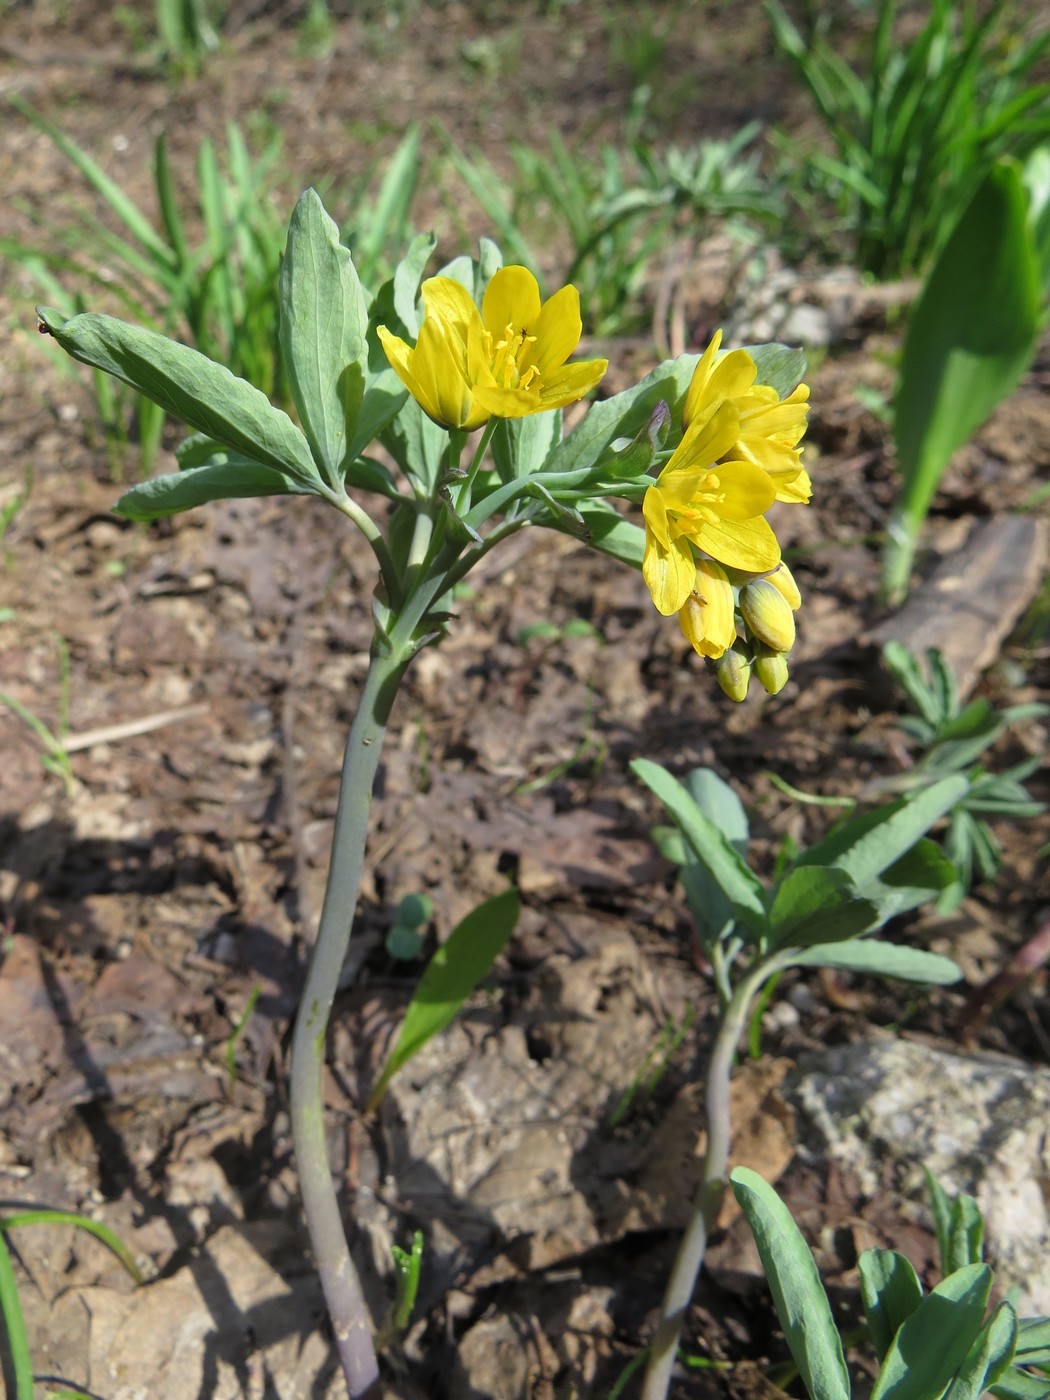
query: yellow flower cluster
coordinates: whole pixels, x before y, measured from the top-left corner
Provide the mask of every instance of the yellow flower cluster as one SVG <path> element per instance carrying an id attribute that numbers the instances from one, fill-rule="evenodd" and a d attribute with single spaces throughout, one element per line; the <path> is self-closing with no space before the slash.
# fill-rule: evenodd
<path id="1" fill-rule="evenodd" d="M 800 442 L 805 432 L 809 390 L 801 384 L 783 401 L 773 387 L 758 382 L 757 362 L 743 349 L 720 354 L 722 334 L 719 330 L 697 364 L 682 408 L 683 439 L 644 496 L 645 545 L 642 572 L 658 611 L 667 616 L 678 614 L 682 631 L 696 651 L 714 665 L 722 689 L 734 699 L 743 699 L 753 672 L 771 694 L 783 687 L 801 598 L 765 514 L 774 501 L 807 503 L 811 494 L 811 481 L 801 462 Z M 567 364 L 580 339 L 582 327 L 577 289 L 567 285 L 542 303 L 536 278 L 523 266 L 499 269 L 486 287 L 480 310 L 464 287 L 450 277 L 432 277 L 420 288 L 425 312 L 415 347 L 381 326 L 377 332 L 392 367 L 425 412 L 442 427 L 463 432 L 479 428 L 491 418 L 517 418 L 579 401 L 599 383 L 608 366 L 604 358 Z"/>
<path id="2" fill-rule="evenodd" d="M 745 350 L 731 351 L 719 357 L 722 333 L 718 331 L 697 365 L 683 406 L 683 439 L 642 500 L 646 534 L 643 574 L 658 611 L 667 616 L 677 613 L 684 634 L 698 653 L 714 661 L 721 686 L 732 698 L 743 699 L 753 668 L 763 686 L 775 694 L 787 680 L 786 654 L 794 643 L 794 613 L 802 601 L 765 513 L 775 501 L 807 503 L 812 487 L 800 456 L 808 409 L 808 387 L 800 385 L 783 401 L 772 387 L 757 383 L 757 364 Z"/>

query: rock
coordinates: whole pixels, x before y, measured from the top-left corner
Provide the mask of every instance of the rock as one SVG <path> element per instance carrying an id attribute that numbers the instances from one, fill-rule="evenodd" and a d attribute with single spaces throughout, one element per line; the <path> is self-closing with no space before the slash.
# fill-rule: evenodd
<path id="1" fill-rule="evenodd" d="M 799 1141 L 853 1173 L 866 1197 L 875 1197 L 889 1181 L 927 1222 L 930 1216 L 922 1169 L 927 1166 L 951 1194 L 965 1191 L 975 1196 L 985 1218 L 987 1255 L 996 1272 L 997 1290 L 1019 1289 L 1021 1315 L 1050 1314 L 1050 1146 L 1046 1134 L 1050 1115 L 1050 1072 L 1002 1056 L 950 1054 L 911 1042 L 887 1040 L 838 1047 L 803 1059 L 782 1090 L 798 1114 Z"/>

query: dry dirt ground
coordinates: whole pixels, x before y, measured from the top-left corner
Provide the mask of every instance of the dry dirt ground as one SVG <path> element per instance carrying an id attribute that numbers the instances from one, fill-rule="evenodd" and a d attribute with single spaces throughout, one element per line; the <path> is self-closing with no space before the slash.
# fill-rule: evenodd
<path id="1" fill-rule="evenodd" d="M 403 1397 L 604 1396 L 645 1340 L 690 1194 L 713 997 L 670 872 L 647 838 L 657 814 L 626 768 L 640 754 L 682 771 L 709 764 L 741 788 L 763 870 L 782 837 L 811 840 L 827 817 L 780 794 L 769 771 L 810 792 L 848 793 L 908 762 L 893 722 L 896 699 L 862 638 L 877 621 L 875 542 L 894 492 L 887 430 L 856 398 L 857 384 L 888 391 L 897 331 L 877 315 L 857 321 L 811 376 L 813 506 L 777 522 L 807 600 L 790 684 L 780 697 L 730 706 L 674 629 L 656 618 L 639 577 L 559 536 L 517 540 L 471 578 L 450 637 L 411 670 L 383 763 L 360 920 L 329 1047 L 329 1145 L 379 1318 L 389 1303 L 390 1247 L 422 1228 L 429 1247 L 415 1323 L 391 1354 L 390 1393 Z M 0 263 L 0 507 L 15 501 L 0 549 L 0 688 L 58 727 L 62 645 L 69 654 L 69 730 L 76 736 L 176 711 L 166 726 L 78 746 L 71 792 L 43 770 L 32 733 L 0 708 L 0 1199 L 82 1210 L 116 1227 L 153 1274 L 137 1292 L 97 1242 L 56 1228 L 14 1236 L 36 1367 L 111 1399 L 339 1394 L 296 1201 L 284 1072 L 289 1024 L 323 887 L 340 755 L 369 646 L 371 573 L 344 522 L 303 501 L 227 503 L 147 530 L 110 515 L 114 491 L 84 382 L 60 375 L 37 343 L 30 286 Z M 507 137 L 597 140 L 620 130 L 631 85 L 604 8 L 593 4 L 371 8 L 340 21 L 324 58 L 302 54 L 295 25 L 257 5 L 199 77 L 174 86 L 131 51 L 108 9 L 42 2 L 0 8 L 0 233 L 31 234 L 30 206 L 66 221 L 79 193 L 62 157 L 3 102 L 16 91 L 57 119 L 147 207 L 151 142 L 166 129 L 183 182 L 201 136 L 263 107 L 286 133 L 273 195 L 284 208 L 307 182 L 345 183 L 392 149 L 407 121 L 437 115 L 505 168 Z M 785 985 L 763 1032 L 764 1057 L 739 1072 L 737 1154 L 780 1182 L 824 1249 L 822 1265 L 848 1291 L 856 1241 L 892 1244 L 929 1263 L 931 1244 L 887 1196 L 863 1202 L 823 1163 L 796 1163 L 775 1084 L 800 1051 L 886 1028 L 954 1047 L 969 987 L 928 993 L 810 977 Z M 401 1077 L 375 1122 L 360 1115 L 417 973 L 387 957 L 382 939 L 403 894 L 428 893 L 437 936 L 512 878 L 524 897 L 520 929 L 484 992 Z M 731 132 L 743 119 L 799 116 L 755 6 L 706 6 L 699 26 L 684 7 L 653 7 L 671 33 L 661 87 L 679 141 Z M 1050 466 L 1046 346 L 1023 387 L 948 474 L 928 534 L 934 555 L 959 548 L 974 520 L 1025 504 Z M 1007 866 L 949 922 L 917 921 L 897 934 L 957 956 L 973 988 L 1001 967 L 1041 924 L 1050 820 L 1000 830 Z M 785 1355 L 732 1222 L 689 1321 L 689 1350 L 727 1365 L 689 1372 L 676 1395 L 757 1395 L 769 1384 L 755 1362 Z M 1050 1027 L 1038 980 L 986 1019 L 978 1044 L 1045 1064 Z M 1048 698 L 1050 668 L 1042 631 L 1016 629 L 979 689 L 1001 701 Z M 691 1008 L 698 1018 L 648 1101 L 611 1128 L 610 1116 L 666 1024 Z M 424 190 L 418 219 L 455 234 L 447 198 Z M 996 752 L 1002 765 L 1042 746 L 1037 724 Z M 529 635 L 534 623 L 584 618 L 590 635 Z M 228 1074 L 225 1048 L 254 988 L 261 990 Z M 711 305 L 689 330 L 694 346 L 720 308 Z"/>

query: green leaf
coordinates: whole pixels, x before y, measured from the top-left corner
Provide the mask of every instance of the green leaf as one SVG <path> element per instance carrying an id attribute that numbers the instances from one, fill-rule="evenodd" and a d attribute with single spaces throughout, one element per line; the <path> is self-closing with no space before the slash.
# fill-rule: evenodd
<path id="1" fill-rule="evenodd" d="M 984 1221 L 977 1202 L 973 1196 L 961 1193 L 951 1203 L 949 1219 L 948 1246 L 942 1268 L 946 1275 L 968 1265 L 983 1262 Z"/>
<path id="2" fill-rule="evenodd" d="M 953 775 L 916 794 L 910 794 L 896 801 L 849 820 L 833 831 L 822 841 L 802 852 L 795 865 L 835 865 L 851 876 L 861 894 L 867 894 L 866 883 L 878 877 L 911 849 L 933 824 L 948 812 L 965 795 L 968 786 L 965 778 Z"/>
<path id="3" fill-rule="evenodd" d="M 942 1184 L 929 1168 L 924 1165 L 923 1172 L 930 1202 L 938 1248 L 941 1273 L 946 1276 L 952 1271 L 948 1265 L 950 1246 L 951 1220 L 951 1200 Z"/>
<path id="4" fill-rule="evenodd" d="M 952 885 L 956 878 L 956 872 L 952 862 L 936 842 L 923 838 L 877 878 L 867 880 L 863 894 L 877 905 L 880 925 L 927 902 Z"/>
<path id="5" fill-rule="evenodd" d="M 587 543 L 592 547 L 634 568 L 641 569 L 645 543 L 645 533 L 643 528 L 620 514 L 613 507 L 602 501 L 579 502 L 577 509 L 588 531 Z M 549 528 L 562 529 L 562 533 L 575 533 L 566 530 L 556 518 L 544 522 Z"/>
<path id="6" fill-rule="evenodd" d="M 630 766 L 633 773 L 650 788 L 681 828 L 694 855 L 716 883 L 740 918 L 759 936 L 766 931 L 767 921 L 763 886 L 719 828 L 703 813 L 684 787 L 662 766 L 646 759 L 635 759 Z"/>
<path id="7" fill-rule="evenodd" d="M 987 173 L 938 256 L 911 317 L 905 341 L 895 411 L 894 433 L 903 488 L 900 509 L 911 519 L 920 523 L 949 459 L 1015 387 L 1031 359 L 1041 316 L 1041 274 L 1027 219 L 1027 198 L 1016 163 L 1003 159 Z"/>
<path id="8" fill-rule="evenodd" d="M 791 954 L 783 959 L 783 965 L 827 967 L 929 985 L 950 985 L 960 980 L 962 972 L 950 959 L 925 951 L 868 938 L 857 938 L 847 942 L 821 945 Z"/>
<path id="9" fill-rule="evenodd" d="M 879 1360 L 883 1360 L 899 1328 L 921 1302 L 923 1294 L 922 1286 L 911 1263 L 901 1254 L 887 1249 L 867 1249 L 858 1258 L 861 1293 L 869 1332 Z"/>
<path id="10" fill-rule="evenodd" d="M 903 1323 L 887 1352 L 871 1395 L 871 1400 L 936 1400 L 950 1383 L 980 1332 L 993 1280 L 991 1270 L 985 1265 L 972 1265 L 954 1273 L 937 1285 Z"/>
<path id="11" fill-rule="evenodd" d="M 0 1307 L 5 1335 L 5 1348 L 10 1364 L 15 1390 L 14 1400 L 33 1400 L 35 1391 L 33 1371 L 27 1331 L 11 1255 L 2 1231 L 0 1231 Z"/>
<path id="12" fill-rule="evenodd" d="M 729 1176 L 735 1198 L 748 1219 L 770 1287 L 778 1316 L 793 1357 L 811 1400 L 850 1400 L 850 1383 L 841 1343 L 826 1294 L 811 1253 L 789 1211 L 771 1187 L 756 1173 L 746 1168 L 736 1168 Z"/>
<path id="13" fill-rule="evenodd" d="M 771 386 L 781 399 L 787 399 L 802 380 L 806 372 L 806 356 L 802 350 L 790 348 L 780 343 L 773 342 L 744 347 L 755 362 L 758 370 L 756 383 Z"/>
<path id="14" fill-rule="evenodd" d="M 449 444 L 448 433 L 427 416 L 414 398 L 409 397 L 395 419 L 390 422 L 382 440 L 413 485 L 423 494 L 430 495 L 436 490 Z"/>
<path id="15" fill-rule="evenodd" d="M 708 949 L 735 923 L 734 911 L 717 881 L 700 862 L 682 835 L 680 828 L 670 828 L 680 844 L 682 869 L 680 877 L 692 918 L 703 948 Z M 702 814 L 714 824 L 746 864 L 749 827 L 747 815 L 736 792 L 710 769 L 697 768 L 686 775 L 683 786 Z"/>
<path id="16" fill-rule="evenodd" d="M 599 465 L 601 457 L 617 438 L 632 438 L 644 428 L 657 404 L 664 401 L 671 409 L 670 446 L 680 438 L 681 407 L 699 356 L 686 355 L 660 365 L 637 385 L 610 398 L 594 403 L 578 425 L 549 456 L 545 466 L 546 472 L 567 472 Z"/>
<path id="17" fill-rule="evenodd" d="M 501 481 L 506 482 L 530 476 L 541 469 L 555 446 L 561 441 L 562 415 L 560 411 L 540 413 L 514 419 L 503 419 L 498 422 L 491 441 L 492 457 Z"/>
<path id="18" fill-rule="evenodd" d="M 1019 1327 L 1016 1359 L 1024 1364 L 1050 1364 L 1050 1316 L 1020 1319 Z"/>
<path id="19" fill-rule="evenodd" d="M 988 1387 L 1000 1379 L 1011 1363 L 1014 1353 L 1018 1329 L 1016 1313 L 1006 1301 L 1000 1303 L 972 1346 L 957 1374 L 949 1392 L 948 1400 L 979 1400 Z"/>
<path id="20" fill-rule="evenodd" d="M 770 925 L 770 947 L 775 948 L 790 944 L 805 947 L 852 938 L 872 928 L 879 918 L 878 907 L 869 900 L 858 898 L 852 879 L 841 870 L 832 867 L 806 866 L 791 870 L 777 888 L 769 913 Z"/>
<path id="21" fill-rule="evenodd" d="M 467 997 L 487 973 L 514 931 L 519 911 L 518 893 L 511 889 L 479 905 L 456 926 L 428 963 L 406 1012 L 398 1038 L 369 1100 L 369 1110 L 374 1109 L 385 1092 L 393 1076 L 434 1036 L 451 1022 Z"/>
<path id="22" fill-rule="evenodd" d="M 749 822 L 746 811 L 737 792 L 710 768 L 701 767 L 689 771 L 684 780 L 684 787 L 704 815 L 717 825 L 722 833 L 746 862 L 749 836 Z"/>
<path id="23" fill-rule="evenodd" d="M 295 480 L 258 463 L 242 459 L 234 462 L 191 468 L 139 484 L 122 495 L 112 508 L 116 513 L 136 521 L 148 521 L 176 514 L 215 500 L 288 494 L 310 494 Z"/>
<path id="24" fill-rule="evenodd" d="M 62 348 L 77 360 L 110 373 L 201 432 L 243 454 L 293 478 L 310 489 L 323 487 L 306 439 L 283 411 L 273 406 L 263 394 L 199 352 L 156 333 L 98 313 L 81 313 L 67 319 L 49 308 L 37 308 L 40 319 Z"/>
<path id="25" fill-rule="evenodd" d="M 989 1387 L 989 1392 L 1000 1400 L 1050 1400 L 1050 1378 L 1042 1375 L 1034 1375 L 1020 1369 L 1016 1366 L 1009 1366 L 997 1383 Z"/>
<path id="26" fill-rule="evenodd" d="M 388 366 L 377 372 L 370 368 L 366 374 L 363 397 L 352 431 L 344 468 L 344 481 L 348 484 L 370 489 L 378 489 L 367 480 L 367 471 L 362 466 L 361 452 L 383 434 L 399 413 L 408 398 L 407 392 L 393 369 Z"/>
<path id="27" fill-rule="evenodd" d="M 279 341 L 284 372 L 315 461 L 333 489 L 338 490 L 363 396 L 368 352 L 367 341 L 368 313 L 362 288 L 349 251 L 340 244 L 338 227 L 326 212 L 316 191 L 310 188 L 300 196 L 291 219 L 286 251 L 279 277 Z"/>

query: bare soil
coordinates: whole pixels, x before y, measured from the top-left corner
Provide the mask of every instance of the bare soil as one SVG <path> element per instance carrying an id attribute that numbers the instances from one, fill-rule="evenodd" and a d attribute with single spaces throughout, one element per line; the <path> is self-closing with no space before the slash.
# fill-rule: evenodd
<path id="1" fill-rule="evenodd" d="M 639 754 L 681 771 L 709 764 L 741 789 L 764 870 L 782 839 L 813 840 L 829 818 L 779 792 L 769 772 L 813 793 L 849 794 L 909 762 L 894 720 L 899 703 L 864 638 L 876 623 L 876 545 L 895 491 L 888 430 L 855 396 L 858 384 L 889 392 L 900 325 L 867 308 L 813 368 L 809 459 L 815 501 L 776 520 L 806 601 L 788 689 L 731 707 L 676 631 L 655 616 L 640 577 L 560 536 L 516 540 L 472 576 L 447 642 L 420 657 L 398 702 L 380 782 L 358 927 L 330 1042 L 329 1144 L 378 1318 L 389 1307 L 390 1247 L 422 1228 L 428 1249 L 416 1322 L 389 1356 L 392 1396 L 604 1396 L 645 1342 L 695 1177 L 700 1090 L 715 1001 L 673 880 L 647 836 L 658 815 L 626 767 Z M 344 521 L 308 502 L 232 502 L 146 529 L 110 515 L 115 489 L 85 380 L 59 372 L 36 336 L 32 286 L 10 262 L 0 283 L 0 510 L 15 501 L 0 548 L 0 687 L 58 731 L 63 647 L 68 649 L 71 736 L 167 715 L 166 724 L 76 746 L 71 790 L 43 769 L 35 736 L 0 707 L 0 1199 L 80 1210 L 115 1226 L 153 1275 L 137 1292 L 97 1241 L 50 1226 L 14 1235 L 36 1368 L 109 1397 L 323 1396 L 340 1392 L 297 1206 L 285 1083 L 288 1031 L 323 888 L 342 746 L 366 663 L 373 575 Z M 458 142 L 508 170 L 507 139 L 616 140 L 636 78 L 625 56 L 631 11 L 590 4 L 364 7 L 339 20 L 323 58 L 303 53 L 292 11 L 234 6 L 228 41 L 197 78 L 170 84 L 106 8 L 41 2 L 0 9 L 0 235 L 40 238 L 32 210 L 66 222 L 91 205 L 64 159 L 4 98 L 17 92 L 59 122 L 147 209 L 153 140 L 165 130 L 185 189 L 201 136 L 262 112 L 285 133 L 273 198 L 286 208 L 309 182 L 340 191 L 383 161 L 410 120 L 442 120 Z M 776 1083 L 801 1051 L 889 1027 L 951 1048 L 973 1027 L 966 999 L 1034 935 L 1044 916 L 1050 817 L 999 828 L 1005 870 L 948 921 L 917 920 L 894 935 L 955 955 L 966 973 L 960 988 L 925 992 L 833 978 L 786 981 L 763 1027 L 763 1057 L 739 1075 L 736 1155 L 774 1177 L 825 1247 L 821 1262 L 848 1297 L 857 1239 L 895 1245 L 928 1264 L 933 1250 L 890 1194 L 865 1201 L 826 1164 L 797 1162 Z M 774 58 L 758 4 L 651 7 L 666 35 L 655 107 L 676 142 L 729 134 L 750 117 L 802 124 L 806 108 Z M 512 878 L 524 897 L 521 927 L 487 988 L 402 1076 L 374 1122 L 360 1115 L 419 969 L 392 961 L 382 941 L 402 895 L 428 893 L 437 937 Z M 930 519 L 928 568 L 963 545 L 973 521 L 1026 505 L 1050 466 L 1049 345 L 1022 387 L 951 468 Z M 688 1349 L 721 1364 L 683 1374 L 676 1396 L 759 1396 L 769 1390 L 764 1361 L 785 1356 L 739 1229 L 730 1226 L 689 1318 Z M 1045 1064 L 1050 1032 L 1041 972 L 978 1026 L 976 1045 Z M 1004 703 L 1049 697 L 1045 634 L 1029 618 L 1008 640 L 978 690 Z M 612 1128 L 609 1119 L 666 1024 L 690 1008 L 698 1017 L 649 1099 Z M 485 229 L 480 212 L 433 179 L 416 210 L 451 253 Z M 635 342 L 610 352 L 616 389 L 655 360 Z M 1044 728 L 1033 723 L 994 753 L 1002 766 L 1043 748 Z M 690 313 L 688 345 L 695 349 L 726 308 L 710 302 Z M 583 618 L 592 635 L 528 636 L 533 623 Z M 255 987 L 261 990 L 228 1074 L 226 1048 Z M 427 167 L 436 178 L 443 146 L 427 126 Z"/>

